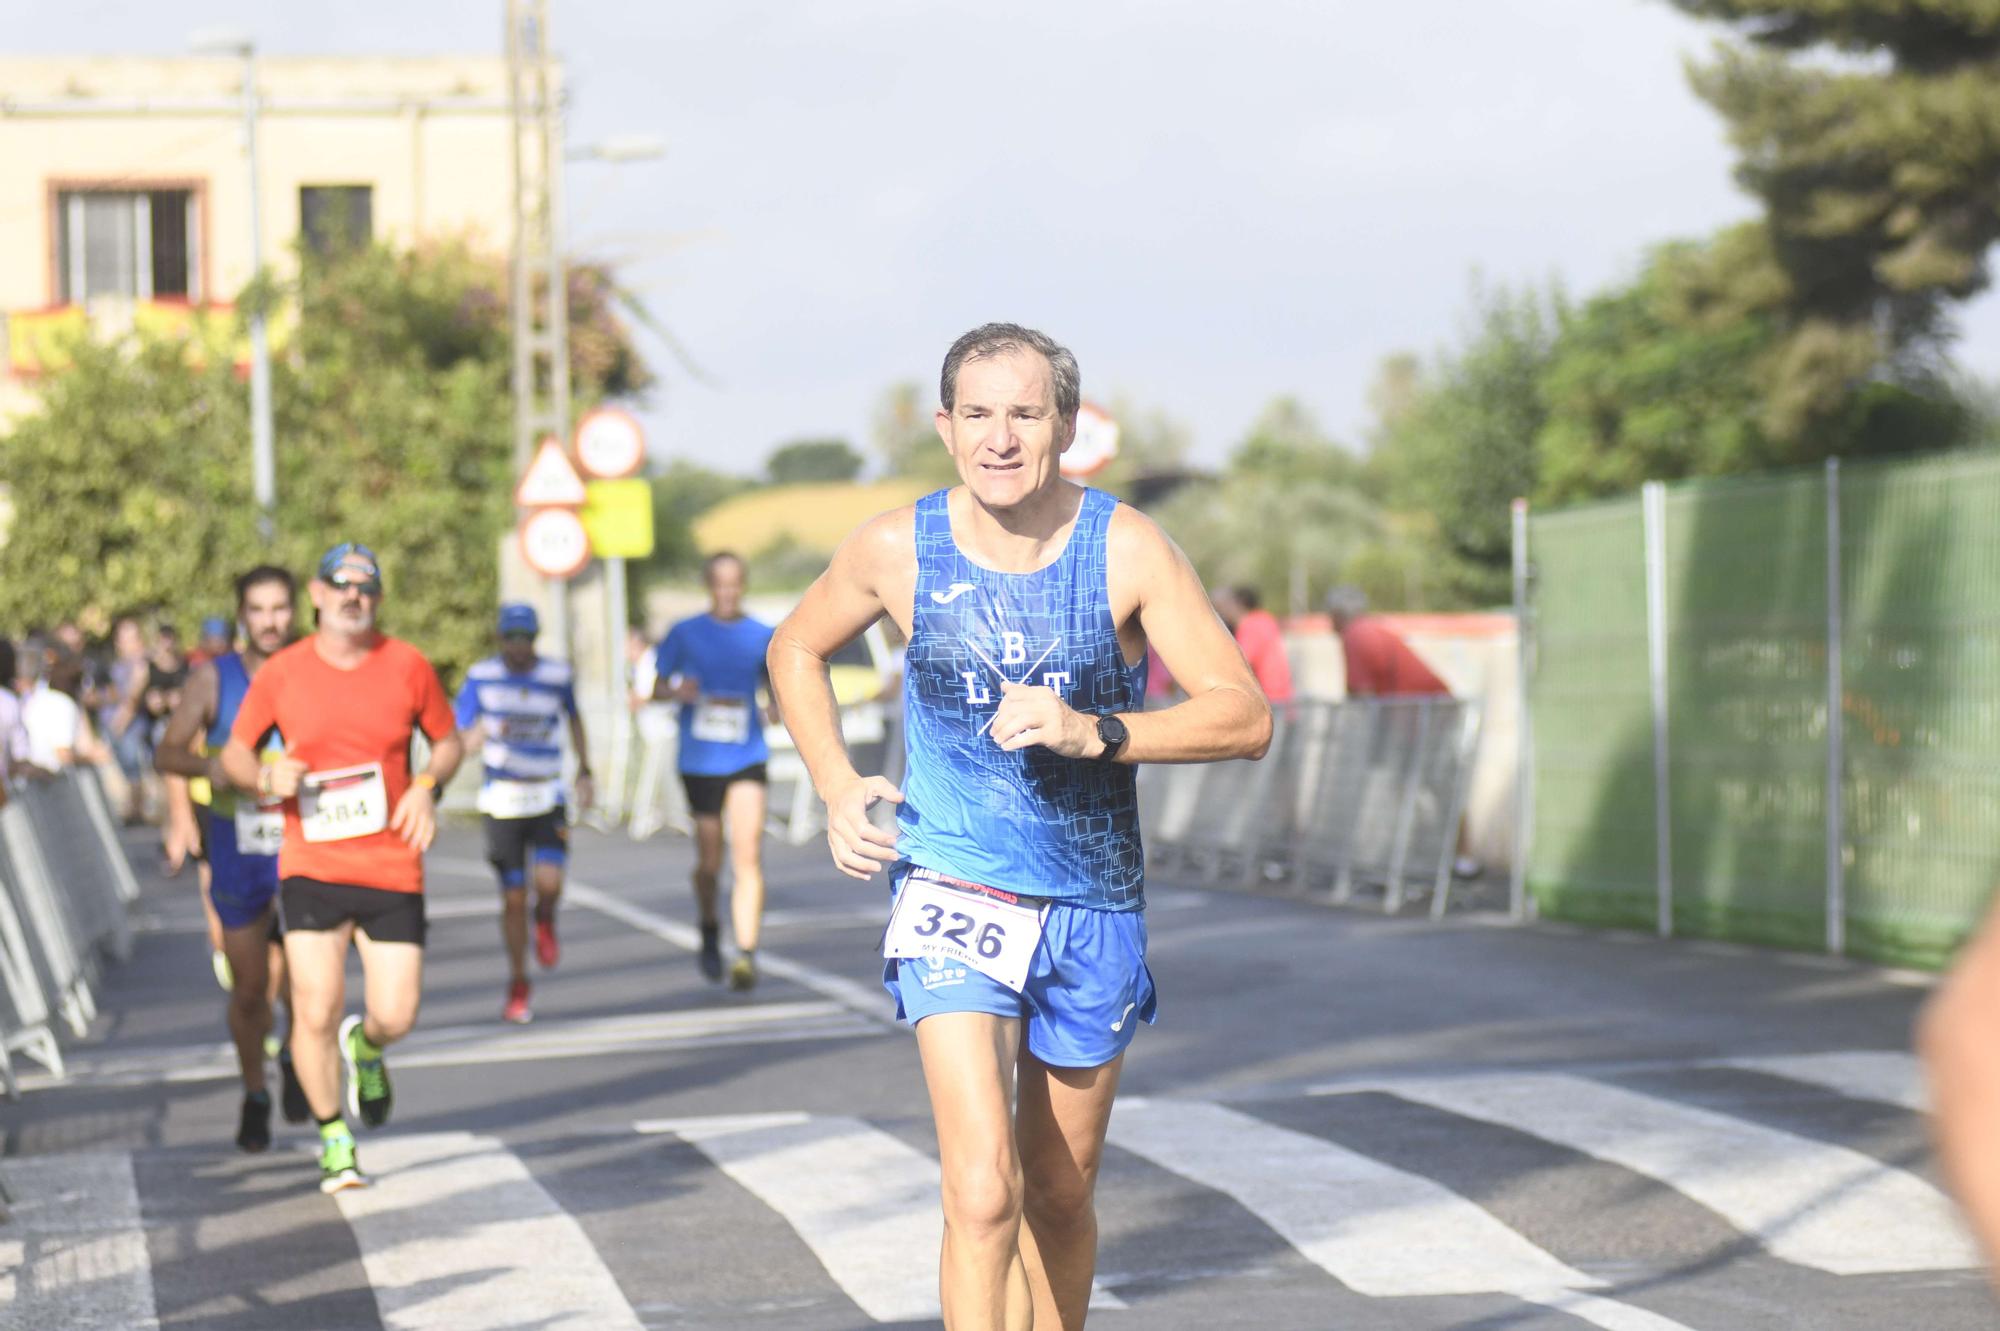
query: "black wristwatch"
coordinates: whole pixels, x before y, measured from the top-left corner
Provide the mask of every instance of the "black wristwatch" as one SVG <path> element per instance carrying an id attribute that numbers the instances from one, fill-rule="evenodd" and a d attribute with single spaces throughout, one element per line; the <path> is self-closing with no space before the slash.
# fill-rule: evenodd
<path id="1" fill-rule="evenodd" d="M 1096 731 L 1098 738 L 1105 746 L 1104 752 L 1099 756 L 1099 761 L 1113 762 L 1129 738 L 1128 728 L 1117 715 L 1102 715 L 1097 718 Z"/>

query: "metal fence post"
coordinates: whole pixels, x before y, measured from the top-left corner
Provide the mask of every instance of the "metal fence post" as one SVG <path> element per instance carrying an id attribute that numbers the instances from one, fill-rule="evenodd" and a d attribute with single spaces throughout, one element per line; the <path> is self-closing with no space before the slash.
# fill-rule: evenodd
<path id="1" fill-rule="evenodd" d="M 1517 636 L 1517 752 L 1514 808 L 1515 822 L 1510 870 L 1509 914 L 1516 922 L 1526 919 L 1527 903 L 1525 884 L 1532 813 L 1533 753 L 1530 702 L 1530 623 L 1528 601 L 1528 526 L 1529 504 L 1525 497 L 1512 500 L 1512 583 Z"/>
<path id="2" fill-rule="evenodd" d="M 1830 457 L 1825 464 L 1826 525 L 1827 675 L 1826 870 L 1826 908 L 1825 931 L 1827 952 L 1838 955 L 1845 951 L 1844 818 L 1844 766 L 1843 591 L 1841 545 L 1839 459 Z"/>
<path id="3" fill-rule="evenodd" d="M 1657 931 L 1662 938 L 1673 934 L 1673 899 L 1667 674 L 1667 614 L 1666 597 L 1664 484 L 1654 481 L 1642 486 L 1642 521 L 1645 557 L 1649 666 L 1654 742 L 1657 920 Z"/>

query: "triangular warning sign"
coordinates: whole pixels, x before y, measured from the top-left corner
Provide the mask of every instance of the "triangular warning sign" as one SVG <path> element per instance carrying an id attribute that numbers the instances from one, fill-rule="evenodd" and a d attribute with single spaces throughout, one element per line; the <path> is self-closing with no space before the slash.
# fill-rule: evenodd
<path id="1" fill-rule="evenodd" d="M 525 508 L 558 506 L 579 507 L 585 503 L 587 495 L 584 483 L 558 440 L 552 435 L 543 439 L 533 460 L 518 484 L 514 498 L 517 505 Z"/>

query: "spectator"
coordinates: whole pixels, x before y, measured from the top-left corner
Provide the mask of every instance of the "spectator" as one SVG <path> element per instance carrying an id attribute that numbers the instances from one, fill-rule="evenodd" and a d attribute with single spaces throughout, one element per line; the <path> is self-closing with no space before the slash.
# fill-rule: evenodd
<path id="1" fill-rule="evenodd" d="M 1262 608 L 1259 594 L 1255 588 L 1246 585 L 1220 589 L 1213 598 L 1216 610 L 1234 635 L 1238 645 L 1268 700 L 1274 704 L 1291 702 L 1293 696 L 1292 677 L 1280 626 L 1275 616 Z"/>
<path id="2" fill-rule="evenodd" d="M 1368 616 L 1366 597 L 1357 587 L 1345 586 L 1330 591 L 1327 602 L 1334 628 L 1341 640 L 1346 666 L 1346 691 L 1352 697 L 1402 697 L 1450 694 L 1450 689 L 1393 630 L 1376 617 Z"/>
<path id="3" fill-rule="evenodd" d="M 234 625 L 231 620 L 220 616 L 212 616 L 203 620 L 195 649 L 188 656 L 187 665 L 189 669 L 205 664 L 229 653 L 233 649 Z"/>
<path id="4" fill-rule="evenodd" d="M 126 785 L 123 816 L 127 824 L 137 823 L 141 818 L 144 774 L 150 766 L 150 723 L 145 710 L 145 696 L 149 675 L 146 641 L 138 620 L 128 616 L 117 619 L 113 631 L 114 657 L 107 671 L 106 697 L 98 714 L 101 732 L 110 746 Z"/>
<path id="5" fill-rule="evenodd" d="M 15 761 L 25 752 L 26 740 L 22 725 L 22 699 L 13 687 L 17 669 L 17 656 L 12 641 L 0 636 L 0 803 L 4 803 L 7 788 L 12 779 Z"/>
<path id="6" fill-rule="evenodd" d="M 177 705 L 188 674 L 188 661 L 181 648 L 178 633 L 172 624 L 162 623 L 157 629 L 154 647 L 148 658 L 146 687 L 144 698 L 146 713 L 150 721 L 149 750 L 164 729 L 166 719 Z"/>
<path id="7" fill-rule="evenodd" d="M 21 706 L 20 724 L 24 738 L 24 765 L 41 773 L 54 774 L 74 764 L 85 745 L 81 709 L 71 691 L 81 686 L 81 660 L 50 641 L 31 640 L 25 653 L 25 667 L 34 680 L 33 688 Z"/>

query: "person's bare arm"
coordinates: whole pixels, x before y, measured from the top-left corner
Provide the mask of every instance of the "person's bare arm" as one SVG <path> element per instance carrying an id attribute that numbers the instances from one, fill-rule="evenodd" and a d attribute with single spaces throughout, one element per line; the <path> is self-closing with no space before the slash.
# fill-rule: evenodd
<path id="1" fill-rule="evenodd" d="M 588 810 L 594 802 L 594 781 L 591 770 L 584 727 L 580 711 L 572 709 L 569 715 L 569 727 L 577 765 L 575 791 L 579 809 Z"/>
<path id="2" fill-rule="evenodd" d="M 1932 1129 L 1949 1183 L 1992 1267 L 2000 1270 L 2000 908 L 1995 909 L 1923 1012 L 1918 1025 L 1918 1043 L 1928 1074 L 1933 1105 Z"/>
<path id="3" fill-rule="evenodd" d="M 886 612 L 907 621 L 915 580 L 914 511 L 908 507 L 871 520 L 840 545 L 827 569 L 775 631 L 765 657 L 774 699 L 817 791 L 828 807 L 828 839 L 835 865 L 852 877 L 865 878 L 894 857 L 894 834 L 874 826 L 866 817 L 867 807 L 877 799 L 902 800 L 902 792 L 881 775 L 864 776 L 854 769 L 843 740 L 827 663 L 834 654 Z"/>
<path id="4" fill-rule="evenodd" d="M 186 777 L 215 776 L 215 755 L 197 755 L 194 750 L 195 740 L 212 724 L 219 686 L 214 666 L 204 665 L 194 672 L 170 716 L 154 756 L 155 769 L 161 774 Z"/>
<path id="5" fill-rule="evenodd" d="M 1192 762 L 1262 757 L 1271 742 L 1271 709 L 1235 642 L 1214 611 L 1208 595 L 1183 553 L 1154 522 L 1122 504 L 1115 512 L 1107 538 L 1113 612 L 1121 625 L 1135 624 L 1188 697 L 1166 709 L 1121 714 L 1130 737 L 1115 759 L 1119 762 Z M 1035 744 L 1072 758 L 1097 759 L 1104 753 L 1094 715 L 1078 713 L 1046 687 L 1007 683 L 991 731 L 1007 750 Z"/>

